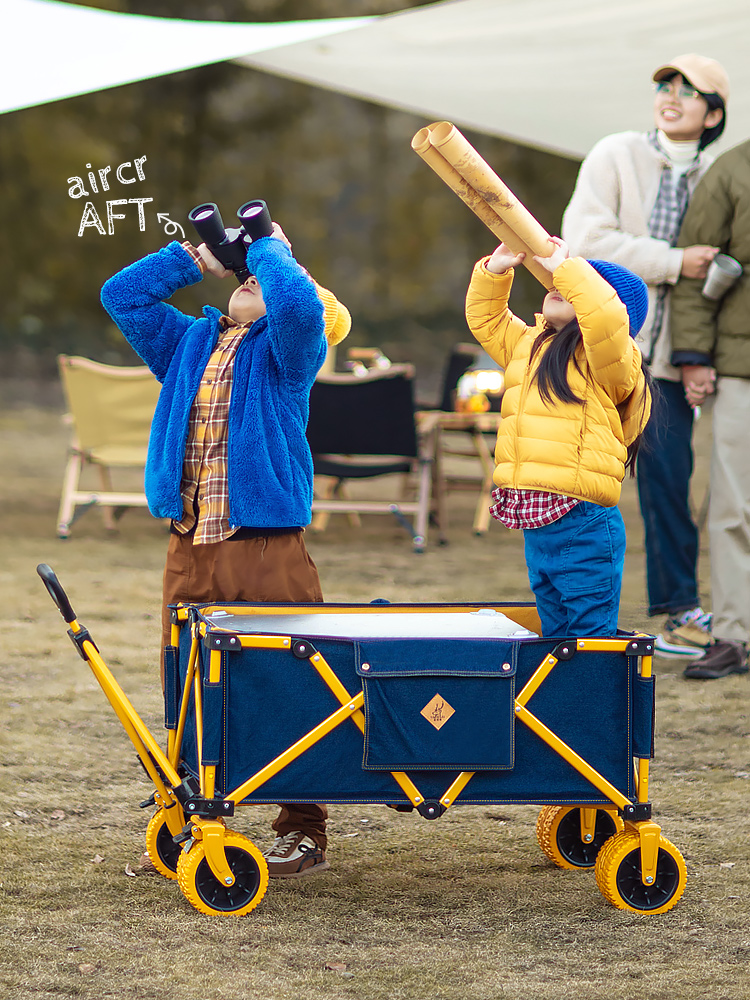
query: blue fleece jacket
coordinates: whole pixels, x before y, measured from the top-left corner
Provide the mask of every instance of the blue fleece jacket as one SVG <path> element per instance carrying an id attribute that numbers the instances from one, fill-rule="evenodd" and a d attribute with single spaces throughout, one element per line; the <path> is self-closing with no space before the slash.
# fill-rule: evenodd
<path id="1" fill-rule="evenodd" d="M 252 324 L 236 352 L 228 421 L 229 518 L 231 526 L 260 527 L 306 526 L 311 518 L 313 468 L 306 436 L 310 389 L 326 354 L 322 305 L 313 282 L 281 241 L 268 236 L 248 246 L 247 266 L 259 281 L 268 313 Z M 152 515 L 178 520 L 184 515 L 180 489 L 190 410 L 206 365 L 218 339 L 221 311 L 206 305 L 200 318 L 189 317 L 165 302 L 178 289 L 202 280 L 201 270 L 181 245 L 176 241 L 126 268 L 104 283 L 101 302 L 124 335 L 162 385 L 151 429 L 145 476 L 145 490 Z"/>

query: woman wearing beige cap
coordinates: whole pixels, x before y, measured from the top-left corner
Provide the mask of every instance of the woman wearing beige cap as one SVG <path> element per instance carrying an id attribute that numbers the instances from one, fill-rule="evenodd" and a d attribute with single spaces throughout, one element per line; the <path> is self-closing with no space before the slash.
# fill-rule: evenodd
<path id="1" fill-rule="evenodd" d="M 659 67 L 653 74 L 655 128 L 649 132 L 622 132 L 600 139 L 582 163 L 573 195 L 563 217 L 562 235 L 573 254 L 608 260 L 631 269 L 646 282 L 649 292 L 649 312 L 638 342 L 649 361 L 661 396 L 645 435 L 637 467 L 639 499 L 644 523 L 649 614 L 668 616 L 656 646 L 661 655 L 682 656 L 700 655 L 711 640 L 711 615 L 701 609 L 697 585 L 698 531 L 689 508 L 689 485 L 693 467 L 692 434 L 694 415 L 684 393 L 679 370 L 671 366 L 668 318 L 670 291 L 680 277 L 703 278 L 718 247 L 701 245 L 676 248 L 681 223 L 694 188 L 714 159 L 705 149 L 723 132 L 729 89 L 727 74 L 716 60 L 686 53 Z"/>

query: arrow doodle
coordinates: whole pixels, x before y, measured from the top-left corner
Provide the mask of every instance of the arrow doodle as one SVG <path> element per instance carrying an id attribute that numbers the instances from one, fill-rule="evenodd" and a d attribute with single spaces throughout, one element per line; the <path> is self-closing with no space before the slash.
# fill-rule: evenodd
<path id="1" fill-rule="evenodd" d="M 169 217 L 168 213 L 157 213 L 157 220 L 164 225 L 164 230 L 166 235 L 174 235 L 179 230 L 182 238 L 185 239 L 185 233 L 183 227 Z"/>

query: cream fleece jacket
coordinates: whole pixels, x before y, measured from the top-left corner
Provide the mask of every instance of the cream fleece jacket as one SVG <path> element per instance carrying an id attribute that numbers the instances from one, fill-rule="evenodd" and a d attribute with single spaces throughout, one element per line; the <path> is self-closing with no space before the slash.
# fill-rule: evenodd
<path id="1" fill-rule="evenodd" d="M 637 342 L 645 356 L 652 356 L 651 369 L 656 377 L 674 381 L 680 381 L 680 372 L 669 363 L 671 348 L 669 340 L 669 297 L 668 295 L 660 331 L 654 331 L 653 326 L 657 287 L 662 284 L 676 285 L 682 267 L 683 251 L 649 235 L 649 221 L 657 196 L 662 169 L 670 163 L 667 156 L 651 144 L 646 133 L 632 131 L 608 135 L 595 145 L 582 163 L 574 191 L 562 220 L 562 237 L 569 246 L 571 255 L 611 261 L 630 269 L 647 283 L 649 294 L 649 312 Z M 689 196 L 714 159 L 703 150 L 687 174 Z"/>

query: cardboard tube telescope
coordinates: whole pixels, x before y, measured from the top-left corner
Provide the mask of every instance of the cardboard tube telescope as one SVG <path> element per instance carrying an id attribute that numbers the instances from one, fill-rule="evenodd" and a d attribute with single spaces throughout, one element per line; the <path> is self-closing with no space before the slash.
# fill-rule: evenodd
<path id="1" fill-rule="evenodd" d="M 412 147 L 436 173 L 467 205 L 494 234 L 515 253 L 525 252 L 524 265 L 545 288 L 553 289 L 552 275 L 533 260 L 533 255 L 548 257 L 555 250 L 548 234 L 453 124 L 440 121 L 418 131 L 412 141 Z"/>

